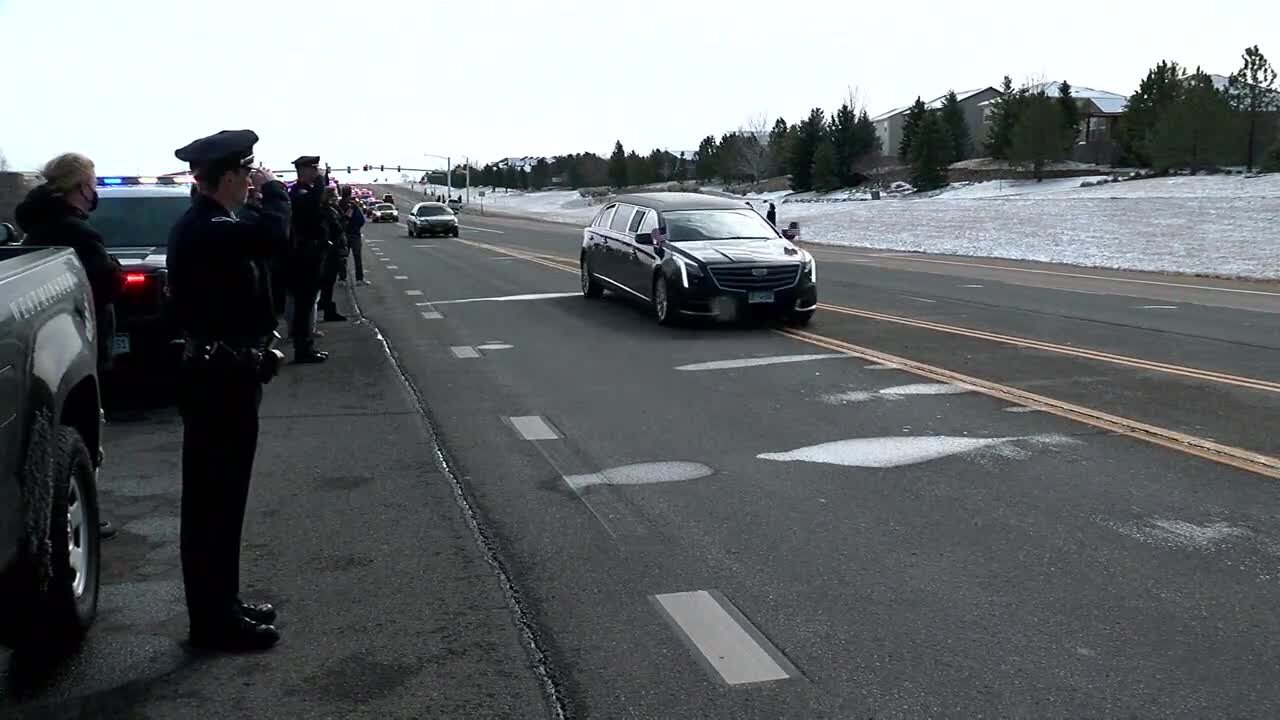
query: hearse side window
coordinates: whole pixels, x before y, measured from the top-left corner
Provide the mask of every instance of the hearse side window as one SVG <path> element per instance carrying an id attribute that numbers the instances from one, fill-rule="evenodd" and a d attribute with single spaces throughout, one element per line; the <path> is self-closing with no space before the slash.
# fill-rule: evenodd
<path id="1" fill-rule="evenodd" d="M 625 232 L 635 208 L 632 205 L 620 204 L 617 209 L 610 224 L 610 229 L 619 232 Z"/>

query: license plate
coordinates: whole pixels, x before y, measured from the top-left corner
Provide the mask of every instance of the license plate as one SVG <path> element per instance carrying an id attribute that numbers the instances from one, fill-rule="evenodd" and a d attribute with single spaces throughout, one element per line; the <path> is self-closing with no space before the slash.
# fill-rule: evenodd
<path id="1" fill-rule="evenodd" d="M 748 293 L 748 302 L 752 304 L 765 303 L 773 303 L 775 299 L 774 291 L 754 291 Z"/>
<path id="2" fill-rule="evenodd" d="M 117 334 L 113 336 L 113 354 L 117 355 L 130 353 L 130 337 L 126 334 Z"/>

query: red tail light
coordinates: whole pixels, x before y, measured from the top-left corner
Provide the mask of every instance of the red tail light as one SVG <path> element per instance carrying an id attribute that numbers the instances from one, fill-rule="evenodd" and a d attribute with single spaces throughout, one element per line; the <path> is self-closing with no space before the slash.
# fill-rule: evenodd
<path id="1" fill-rule="evenodd" d="M 145 273 L 126 273 L 124 279 L 126 286 L 134 286 L 142 284 L 146 282 L 147 277 Z"/>

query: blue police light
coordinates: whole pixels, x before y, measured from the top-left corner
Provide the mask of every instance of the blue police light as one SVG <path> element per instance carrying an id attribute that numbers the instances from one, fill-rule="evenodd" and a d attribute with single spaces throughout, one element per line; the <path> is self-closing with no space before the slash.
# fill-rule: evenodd
<path id="1" fill-rule="evenodd" d="M 123 178 L 115 177 L 110 177 L 106 178 L 100 178 L 99 180 L 100 184 L 107 185 L 116 185 L 123 184 L 124 180 Z"/>

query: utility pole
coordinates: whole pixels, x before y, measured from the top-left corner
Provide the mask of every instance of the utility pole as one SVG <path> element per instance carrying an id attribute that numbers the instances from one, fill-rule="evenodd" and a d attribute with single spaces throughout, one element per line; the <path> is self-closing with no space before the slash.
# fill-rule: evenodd
<path id="1" fill-rule="evenodd" d="M 464 156 L 466 190 L 465 201 L 465 205 L 470 205 L 470 197 L 469 193 L 470 187 L 470 168 L 469 157 Z"/>

